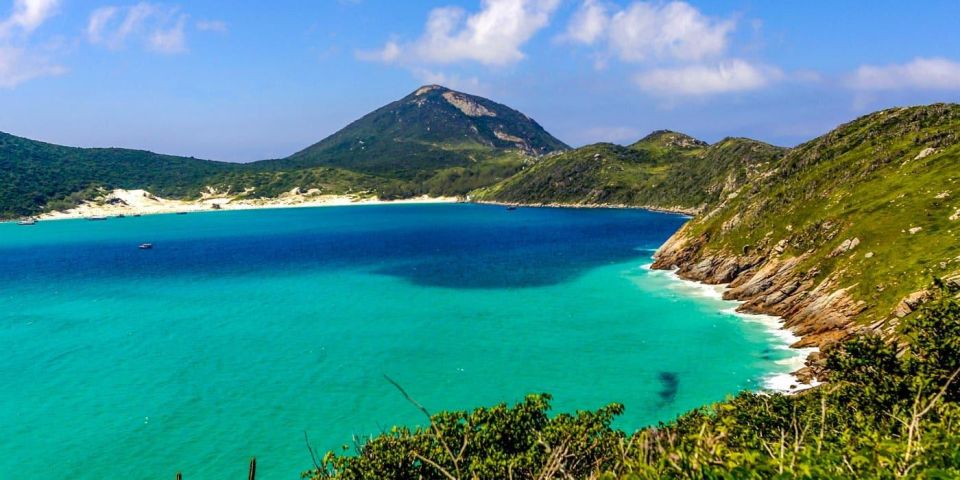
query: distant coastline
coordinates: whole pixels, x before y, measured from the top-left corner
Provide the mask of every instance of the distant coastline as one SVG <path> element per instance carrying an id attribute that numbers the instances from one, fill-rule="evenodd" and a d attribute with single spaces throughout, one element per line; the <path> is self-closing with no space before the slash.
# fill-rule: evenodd
<path id="1" fill-rule="evenodd" d="M 568 208 L 591 209 L 635 209 L 651 211 L 651 212 L 681 214 L 689 217 L 693 217 L 700 213 L 700 209 L 693 209 L 681 207 L 663 207 L 643 205 L 614 204 L 580 203 L 564 203 L 560 202 L 540 203 L 530 203 L 481 200 L 469 200 L 469 203 L 534 208 Z"/>
<path id="2" fill-rule="evenodd" d="M 43 221 L 125 216 L 264 209 L 403 204 L 458 203 L 533 208 L 619 209 L 636 209 L 654 212 L 684 215 L 693 218 L 700 210 L 681 207 L 663 207 L 643 205 L 563 203 L 559 202 L 543 203 L 527 203 L 471 200 L 459 197 L 425 195 L 417 197 L 392 200 L 384 200 L 367 194 L 329 195 L 318 194 L 314 191 L 304 192 L 295 190 L 273 198 L 239 198 L 208 193 L 196 200 L 185 200 L 162 198 L 144 190 L 115 189 L 97 201 L 90 201 L 69 210 L 48 212 L 33 217 Z M 17 221 L 10 219 L 5 222 Z"/>

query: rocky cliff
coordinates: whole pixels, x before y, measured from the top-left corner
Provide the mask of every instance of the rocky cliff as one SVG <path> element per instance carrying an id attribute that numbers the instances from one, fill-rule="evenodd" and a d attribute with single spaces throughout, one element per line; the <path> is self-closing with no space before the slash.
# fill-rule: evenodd
<path id="1" fill-rule="evenodd" d="M 782 316 L 788 327 L 803 338 L 795 345 L 826 347 L 860 329 L 894 332 L 897 322 L 929 297 L 926 290 L 939 279 L 954 279 L 960 270 L 960 171 L 960 105 L 937 105 L 887 110 L 868 115 L 789 151 L 773 169 L 727 195 L 674 235 L 656 254 L 654 268 L 675 269 L 682 278 L 714 284 L 731 284 L 725 297 L 743 301 L 742 311 Z"/>

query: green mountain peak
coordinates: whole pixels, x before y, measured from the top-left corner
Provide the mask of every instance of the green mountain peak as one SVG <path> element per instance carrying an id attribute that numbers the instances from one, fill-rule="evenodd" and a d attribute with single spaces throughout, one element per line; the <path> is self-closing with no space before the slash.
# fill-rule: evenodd
<path id="1" fill-rule="evenodd" d="M 400 99 L 370 113 L 323 140 L 275 164 L 284 168 L 292 166 L 333 166 L 368 173 L 408 179 L 424 173 L 452 167 L 463 167 L 494 158 L 511 151 L 534 157 L 569 148 L 565 144 L 548 133 L 538 124 L 523 113 L 485 98 L 456 91 L 437 85 L 425 85 Z"/>
<path id="2" fill-rule="evenodd" d="M 695 138 L 686 134 L 669 130 L 658 130 L 651 133 L 637 142 L 631 145 L 630 148 L 637 148 L 644 149 L 653 147 L 656 148 L 669 148 L 692 149 L 705 147 L 710 145 L 706 142 Z"/>

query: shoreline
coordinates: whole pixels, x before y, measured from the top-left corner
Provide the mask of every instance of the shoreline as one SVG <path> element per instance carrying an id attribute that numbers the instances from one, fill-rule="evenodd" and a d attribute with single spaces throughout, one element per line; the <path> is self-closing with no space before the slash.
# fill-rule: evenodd
<path id="1" fill-rule="evenodd" d="M 809 355 L 820 350 L 816 347 L 792 347 L 801 338 L 784 326 L 785 318 L 777 316 L 744 312 L 737 310 L 745 302 L 723 298 L 724 292 L 729 289 L 729 284 L 711 284 L 685 279 L 679 276 L 676 269 L 667 270 L 653 269 L 651 263 L 640 266 L 651 273 L 662 274 L 677 284 L 696 290 L 698 295 L 732 304 L 730 308 L 721 309 L 720 312 L 734 316 L 744 322 L 758 324 L 764 328 L 767 333 L 778 341 L 774 348 L 791 352 L 789 357 L 773 361 L 777 364 L 789 367 L 790 372 L 771 372 L 763 377 L 764 391 L 769 391 L 786 394 L 795 394 L 822 384 L 813 378 L 808 384 L 801 381 L 797 374 L 804 366 Z"/>
<path id="2" fill-rule="evenodd" d="M 376 205 L 457 203 L 463 200 L 456 197 L 434 197 L 424 196 L 395 200 L 381 200 L 375 197 L 366 197 L 358 195 L 317 195 L 313 196 L 291 195 L 268 199 L 244 199 L 238 200 L 227 197 L 207 196 L 198 200 L 174 200 L 157 197 L 143 190 L 126 190 L 116 189 L 101 203 L 89 202 L 67 211 L 58 211 L 41 214 L 34 217 L 39 221 L 75 220 L 97 217 L 137 216 L 251 210 Z"/>
<path id="3" fill-rule="evenodd" d="M 549 203 L 531 203 L 479 200 L 468 200 L 469 203 L 490 205 L 522 207 L 529 208 L 562 208 L 585 209 L 629 209 L 644 210 L 659 213 L 668 213 L 681 215 L 692 218 L 698 214 L 699 210 L 694 209 L 647 206 L 639 205 L 615 204 L 593 204 L 561 203 L 557 202 Z"/>

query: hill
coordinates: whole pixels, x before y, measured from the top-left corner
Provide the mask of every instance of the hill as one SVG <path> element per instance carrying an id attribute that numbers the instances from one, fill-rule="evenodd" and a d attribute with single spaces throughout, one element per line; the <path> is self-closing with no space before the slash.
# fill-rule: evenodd
<path id="1" fill-rule="evenodd" d="M 851 332 L 870 326 L 887 330 L 927 298 L 934 278 L 949 278 L 960 271 L 960 105 L 936 105 L 885 110 L 858 119 L 789 151 L 769 173 L 733 192 L 682 229 L 658 253 L 655 268 L 678 268 L 681 276 L 710 283 L 733 283 L 729 296 L 747 301 L 746 310 L 785 316 L 788 324 L 805 337 L 803 344 L 824 345 L 848 336 Z"/>
<path id="2" fill-rule="evenodd" d="M 472 193 L 470 197 L 477 200 L 527 204 L 626 205 L 695 212 L 748 182 L 765 174 L 782 156 L 786 150 L 753 140 L 728 137 L 714 146 L 677 132 L 657 131 L 628 147 L 605 143 L 591 145 L 544 158 L 507 180 Z"/>
<path id="3" fill-rule="evenodd" d="M 569 148 L 552 136 L 533 120 L 518 111 L 487 99 L 455 91 L 436 85 L 422 87 L 403 98 L 374 111 L 323 140 L 283 160 L 269 163 L 273 168 L 285 168 L 324 165 L 338 167 L 360 172 L 409 180 L 423 176 L 424 172 L 433 172 L 452 167 L 465 167 L 500 156 L 511 151 L 534 157 Z"/>
<path id="4" fill-rule="evenodd" d="M 94 148 L 90 149 L 67 147 L 25 139 L 0 132 L 0 218 L 36 214 L 52 202 L 73 196 L 73 202 L 83 198 L 83 192 L 94 186 L 104 186 L 109 188 L 146 189 L 163 196 L 182 197 L 197 194 L 210 177 L 238 170 L 239 165 L 158 154 L 146 151 L 110 148 Z"/>

